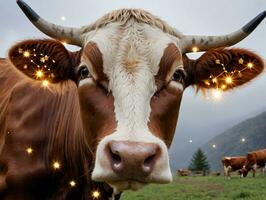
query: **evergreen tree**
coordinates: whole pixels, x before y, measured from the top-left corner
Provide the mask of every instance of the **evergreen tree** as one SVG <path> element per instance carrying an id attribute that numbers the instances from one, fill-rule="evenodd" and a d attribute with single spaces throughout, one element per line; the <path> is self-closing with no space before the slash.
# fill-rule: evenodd
<path id="1" fill-rule="evenodd" d="M 202 150 L 199 148 L 194 154 L 190 164 L 188 168 L 189 170 L 194 171 L 203 171 L 204 175 L 209 172 L 210 166 L 208 162 L 207 158 Z"/>

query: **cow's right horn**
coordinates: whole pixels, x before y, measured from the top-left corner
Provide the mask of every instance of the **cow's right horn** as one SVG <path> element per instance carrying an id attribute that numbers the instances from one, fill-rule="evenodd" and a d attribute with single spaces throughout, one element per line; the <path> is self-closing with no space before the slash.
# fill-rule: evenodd
<path id="1" fill-rule="evenodd" d="M 81 47 L 82 45 L 81 33 L 80 29 L 76 28 L 65 27 L 58 25 L 56 25 L 47 21 L 42 18 L 28 5 L 22 0 L 17 0 L 17 3 L 24 13 L 33 24 L 41 31 L 47 35 L 53 38 L 69 44 L 76 45 Z"/>

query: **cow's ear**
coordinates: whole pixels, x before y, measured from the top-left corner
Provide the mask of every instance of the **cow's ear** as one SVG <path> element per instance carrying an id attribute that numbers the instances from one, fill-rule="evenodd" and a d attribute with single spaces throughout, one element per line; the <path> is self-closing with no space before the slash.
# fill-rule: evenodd
<path id="1" fill-rule="evenodd" d="M 9 58 L 16 68 L 31 78 L 38 80 L 46 80 L 55 83 L 63 80 L 70 79 L 76 80 L 75 71 L 75 67 L 79 65 L 80 59 L 80 53 L 78 52 L 73 53 L 68 51 L 61 42 L 54 40 L 28 40 L 17 44 L 10 49 L 9 54 Z"/>
<path id="2" fill-rule="evenodd" d="M 187 69 L 189 76 L 189 84 L 195 85 L 199 88 L 214 89 L 229 90 L 244 84 L 248 82 L 260 74 L 264 69 L 264 63 L 262 59 L 257 55 L 247 50 L 242 49 L 230 48 L 219 48 L 208 51 L 202 55 L 199 59 L 193 61 L 186 58 L 184 64 Z"/>

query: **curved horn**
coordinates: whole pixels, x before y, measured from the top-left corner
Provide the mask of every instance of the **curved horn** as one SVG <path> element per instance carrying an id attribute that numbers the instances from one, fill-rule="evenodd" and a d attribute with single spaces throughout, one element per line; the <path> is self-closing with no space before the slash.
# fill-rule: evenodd
<path id="1" fill-rule="evenodd" d="M 47 35 L 58 40 L 66 42 L 66 43 L 75 45 L 82 46 L 81 32 L 80 29 L 76 28 L 63 27 L 63 26 L 53 24 L 43 19 L 29 6 L 22 0 L 17 0 L 17 3 L 24 13 L 33 24 L 34 25 L 41 31 Z"/>
<path id="2" fill-rule="evenodd" d="M 193 52 L 198 51 L 205 51 L 209 49 L 214 48 L 225 46 L 231 46 L 239 42 L 248 36 L 263 20 L 266 16 L 266 11 L 264 11 L 239 30 L 235 32 L 226 35 L 218 36 L 188 36 L 184 36 L 181 40 L 182 52 L 185 53 Z"/>

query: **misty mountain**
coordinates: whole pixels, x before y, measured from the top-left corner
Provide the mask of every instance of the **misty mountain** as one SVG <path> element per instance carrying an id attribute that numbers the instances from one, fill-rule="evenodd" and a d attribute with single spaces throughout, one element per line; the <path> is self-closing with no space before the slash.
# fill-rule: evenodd
<path id="1" fill-rule="evenodd" d="M 186 168 L 189 164 L 193 154 L 198 148 L 206 146 L 206 142 L 209 141 L 216 136 L 224 132 L 230 128 L 249 118 L 260 114 L 262 110 L 266 110 L 265 106 L 264 109 L 256 109 L 240 117 L 234 118 L 230 118 L 228 117 L 219 123 L 209 123 L 208 120 L 204 120 L 204 116 L 202 122 L 201 120 L 202 125 L 194 124 L 189 124 L 181 120 L 181 123 L 178 123 L 174 141 L 171 147 L 169 152 L 171 168 L 174 171 L 179 168 Z M 190 139 L 192 139 L 192 143 L 189 142 Z"/>
<path id="2" fill-rule="evenodd" d="M 221 158 L 224 156 L 246 155 L 247 152 L 252 151 L 258 149 L 266 148 L 266 111 L 254 117 L 246 120 L 238 124 L 218 135 L 202 146 L 202 150 L 204 151 L 207 156 L 211 166 L 211 168 L 216 170 L 222 168 L 221 162 Z M 213 148 L 214 143 L 216 146 L 216 148 Z"/>

